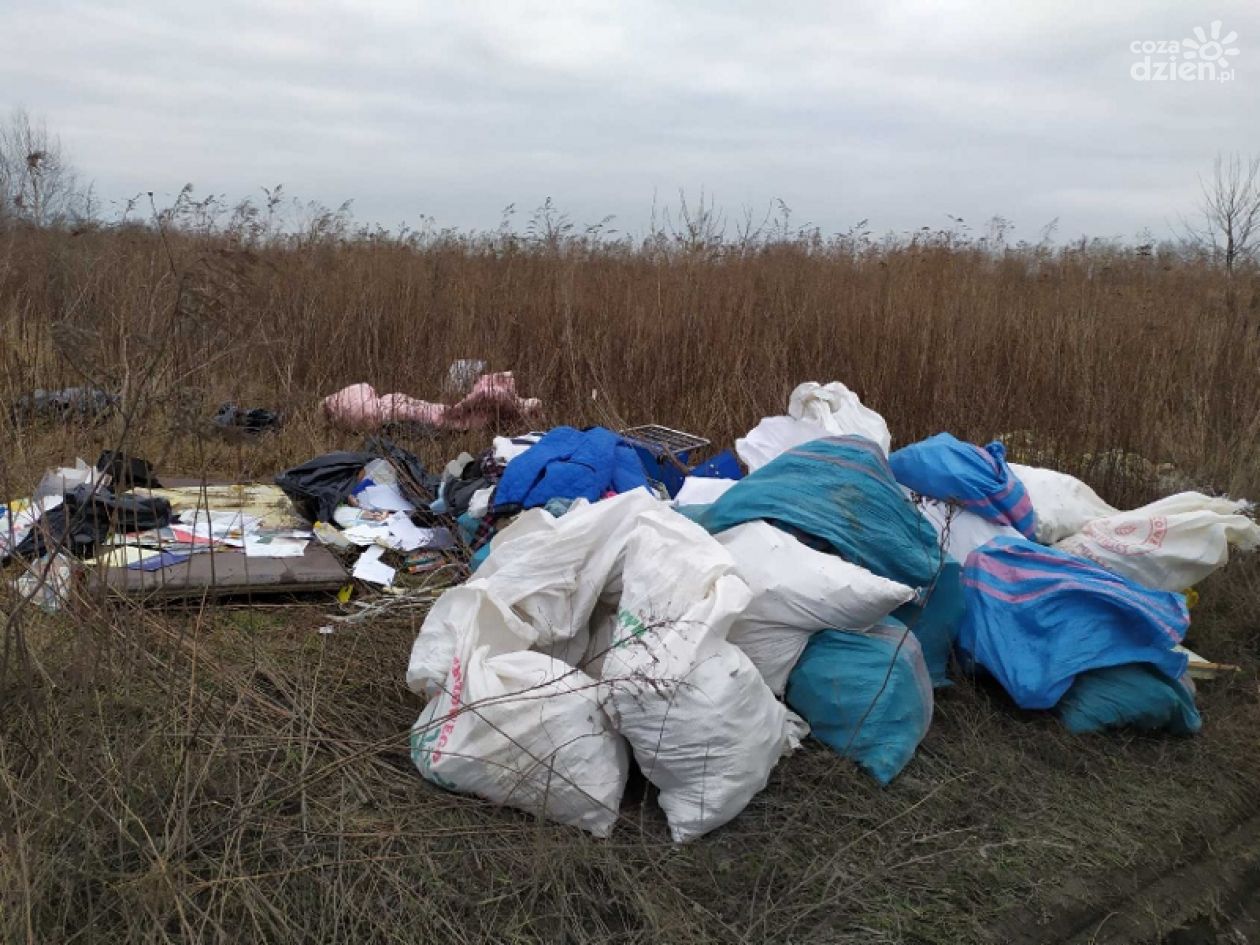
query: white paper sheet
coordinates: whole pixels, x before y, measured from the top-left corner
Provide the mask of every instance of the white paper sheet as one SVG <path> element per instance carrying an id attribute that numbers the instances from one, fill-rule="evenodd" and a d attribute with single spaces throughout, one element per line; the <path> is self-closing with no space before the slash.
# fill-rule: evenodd
<path id="1" fill-rule="evenodd" d="M 247 535 L 244 541 L 245 556 L 256 558 L 277 558 L 300 557 L 304 555 L 308 540 L 288 537 Z"/>
<path id="2" fill-rule="evenodd" d="M 368 546 L 380 543 L 383 545 L 388 543 L 391 537 L 391 533 L 388 527 L 382 524 L 370 524 L 366 523 L 347 528 L 342 532 L 342 536 L 347 540 L 358 546 Z"/>
<path id="3" fill-rule="evenodd" d="M 379 584 L 385 586 L 392 586 L 396 573 L 395 569 L 385 564 L 380 560 L 386 549 L 379 545 L 373 545 L 365 550 L 356 563 L 352 573 L 355 578 L 371 583 Z"/>
<path id="4" fill-rule="evenodd" d="M 198 534 L 221 538 L 230 536 L 235 537 L 257 531 L 261 520 L 259 517 L 245 514 L 238 511 L 209 510 L 203 509 L 187 510 L 180 513 L 179 518 L 180 522 L 193 527 L 194 531 Z"/>
<path id="5" fill-rule="evenodd" d="M 357 494 L 356 498 L 361 508 L 371 510 L 398 512 L 399 511 L 407 512 L 415 510 L 415 506 L 403 496 L 400 490 L 396 485 L 375 484 L 365 488 Z"/>

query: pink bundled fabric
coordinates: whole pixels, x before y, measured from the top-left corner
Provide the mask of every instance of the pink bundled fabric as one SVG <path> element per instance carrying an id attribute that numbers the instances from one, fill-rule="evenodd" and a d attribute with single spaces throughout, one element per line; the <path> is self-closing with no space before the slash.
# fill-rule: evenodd
<path id="1" fill-rule="evenodd" d="M 497 421 L 513 421 L 530 418 L 541 410 L 541 401 L 535 398 L 520 398 L 516 392 L 515 379 L 510 371 L 483 375 L 475 382 L 470 393 L 454 405 L 430 403 L 399 392 L 380 396 L 371 385 L 364 383 L 352 385 L 325 398 L 322 404 L 326 416 L 331 423 L 348 431 L 369 432 L 391 422 L 403 422 L 453 430 L 479 429 Z"/>

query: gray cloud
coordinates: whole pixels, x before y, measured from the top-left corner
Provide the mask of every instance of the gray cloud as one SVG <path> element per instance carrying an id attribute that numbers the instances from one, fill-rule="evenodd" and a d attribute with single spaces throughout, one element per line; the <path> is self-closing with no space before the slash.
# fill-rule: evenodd
<path id="1" fill-rule="evenodd" d="M 0 106 L 23 105 L 45 116 L 100 193 L 115 200 L 145 189 L 171 196 L 186 180 L 205 191 L 240 196 L 282 181 L 290 193 L 334 205 L 353 197 L 358 217 L 393 224 L 425 213 L 454 226 L 494 226 L 508 202 L 528 210 L 549 195 L 576 220 L 590 222 L 613 213 L 621 229 L 642 232 L 653 202 L 704 189 L 733 217 L 781 198 L 806 220 L 833 232 L 866 217 L 878 231 L 944 225 L 950 213 L 977 225 L 996 213 L 1013 220 L 1024 237 L 1058 216 L 1061 235 L 1131 236 L 1146 226 L 1160 234 L 1196 201 L 1197 180 L 1218 150 L 1260 151 L 1260 9 L 1243 0 L 1189 6 L 1179 3 L 822 3 L 563 3 L 540 2 L 431 4 L 321 0 L 175 4 L 146 0 L 91 4 L 8 0 L 0 18 Z M 1133 40 L 1179 40 L 1215 19 L 1240 35 L 1232 83 L 1141 83 L 1130 78 Z"/>

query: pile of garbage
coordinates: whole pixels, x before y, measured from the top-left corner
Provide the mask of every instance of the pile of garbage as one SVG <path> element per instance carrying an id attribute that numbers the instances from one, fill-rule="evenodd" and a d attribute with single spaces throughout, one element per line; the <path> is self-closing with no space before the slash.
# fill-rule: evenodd
<path id="1" fill-rule="evenodd" d="M 728 451 L 696 464 L 696 437 L 658 427 L 621 431 L 561 427 L 515 440 L 498 439 L 481 457 L 463 456 L 445 470 L 433 508 L 457 514 L 460 533 L 473 550 L 471 577 L 437 599 L 412 647 L 406 682 L 429 702 L 413 728 L 410 752 L 421 774 L 436 784 L 608 836 L 614 828 L 632 764 L 655 786 L 674 840 L 688 841 L 731 821 L 764 786 L 777 762 L 810 734 L 886 785 L 907 766 L 932 722 L 933 694 L 957 671 L 992 676 L 1022 709 L 1050 711 L 1073 733 L 1123 727 L 1190 735 L 1201 728 L 1192 673 L 1215 667 L 1183 647 L 1193 586 L 1240 552 L 1260 547 L 1260 531 L 1245 502 L 1187 491 L 1128 512 L 1113 508 L 1083 482 L 1058 471 L 1009 463 L 1001 442 L 978 447 L 943 433 L 893 451 L 886 422 L 843 385 L 807 383 L 792 391 L 786 415 L 766 418 Z"/>
<path id="2" fill-rule="evenodd" d="M 765 418 L 729 450 L 714 452 L 703 437 L 655 425 L 621 430 L 561 427 L 492 439 L 479 454 L 462 453 L 433 475 L 410 453 L 384 437 L 369 437 L 362 451 L 325 454 L 277 475 L 274 485 L 163 486 L 145 462 L 118 454 L 50 472 L 29 499 L 0 506 L 0 556 L 29 562 L 17 584 L 42 606 L 56 607 L 79 562 L 172 575 L 209 552 L 249 558 L 333 559 L 332 586 L 355 577 L 385 601 L 407 596 L 407 576 L 443 572 L 463 579 L 433 598 L 411 650 L 405 680 L 427 703 L 411 732 L 411 756 L 422 776 L 436 784 L 609 837 L 633 768 L 653 785 L 675 841 L 686 842 L 730 822 L 765 786 L 778 761 L 811 735 L 886 786 L 909 764 L 932 722 L 935 692 L 959 672 L 991 676 L 1021 709 L 1051 712 L 1072 733 L 1124 727 L 1189 735 L 1201 729 L 1194 682 L 1222 669 L 1184 648 L 1195 585 L 1228 562 L 1231 552 L 1260 548 L 1260 532 L 1247 502 L 1185 491 L 1128 512 L 1109 505 L 1085 483 L 1062 472 L 1008 462 L 1002 442 L 976 446 L 944 433 L 894 450 L 887 423 L 841 383 L 806 383 L 791 392 L 786 415 Z M 324 406 L 341 423 L 375 428 L 405 407 L 422 426 L 467 429 L 490 421 L 477 404 L 497 403 L 521 424 L 535 410 L 476 361 L 452 366 L 452 387 L 473 385 L 467 399 L 438 411 L 360 390 L 335 394 Z"/>
<path id="3" fill-rule="evenodd" d="M 384 438 L 369 438 L 362 453 L 336 453 L 318 457 L 278 476 L 275 483 L 209 483 L 199 480 L 161 482 L 146 461 L 107 450 L 93 467 L 78 459 L 75 466 L 49 470 L 30 497 L 0 504 L 0 563 L 22 562 L 22 572 L 15 582 L 22 593 L 50 612 L 64 607 L 80 579 L 96 576 L 100 584 L 125 593 L 161 590 L 164 596 L 198 596 L 207 591 L 248 593 L 342 587 L 353 577 L 383 588 L 392 585 L 397 570 L 380 560 L 388 553 L 414 557 L 425 552 L 438 556 L 428 567 L 415 566 L 415 573 L 449 563 L 446 553 L 457 545 L 445 517 L 427 512 L 437 480 L 426 475 L 417 457 Z M 266 567 L 267 562 L 294 562 L 294 567 Z M 352 575 L 341 565 L 354 559 Z"/>

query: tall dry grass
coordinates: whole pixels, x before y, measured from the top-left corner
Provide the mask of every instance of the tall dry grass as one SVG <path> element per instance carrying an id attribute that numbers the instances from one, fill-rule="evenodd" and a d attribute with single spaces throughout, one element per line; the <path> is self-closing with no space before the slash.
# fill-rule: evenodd
<path id="1" fill-rule="evenodd" d="M 0 700 L 0 937 L 23 942 L 988 941 L 1000 925 L 1034 940 L 1037 923 L 1063 910 L 1062 888 L 1085 882 L 1104 906 L 1154 868 L 1192 856 L 1249 811 L 1260 781 L 1254 749 L 1257 569 L 1245 566 L 1210 582 L 1194 631 L 1248 672 L 1201 695 L 1208 734 L 1195 740 L 1069 738 L 1047 720 L 1017 715 L 992 691 L 963 684 L 941 695 L 932 732 L 906 776 L 882 792 L 825 750 L 808 750 L 782 763 L 772 784 L 730 828 L 682 850 L 671 847 L 656 808 L 632 802 L 609 844 L 440 792 L 418 779 L 407 758 L 406 731 L 420 708 L 400 680 L 416 616 L 318 635 L 330 607 L 146 609 L 88 600 L 55 617 L 19 611 L 7 586 L 0 594 L 6 630 Z M 1014 453 L 1082 473 L 1116 503 L 1142 500 L 1176 483 L 1260 496 L 1260 293 L 1254 272 L 1233 276 L 1170 254 L 1104 245 L 1011 248 L 941 232 L 892 243 L 786 234 L 725 244 L 700 229 L 638 245 L 579 236 L 552 220 L 524 235 L 346 236 L 333 219 L 288 237 L 247 227 L 188 226 L 168 215 L 158 227 L 0 231 L 0 403 L 36 387 L 97 384 L 123 396 L 123 411 L 100 426 L 15 422 L 0 414 L 0 490 L 23 495 L 46 465 L 121 444 L 169 471 L 259 477 L 350 439 L 323 426 L 318 399 L 351 381 L 436 398 L 451 359 L 472 356 L 517 373 L 523 393 L 544 399 L 549 423 L 668 423 L 729 445 L 804 380 L 843 380 L 886 417 L 898 444 L 944 429 L 977 441 L 1004 434 Z M 218 441 L 203 421 L 220 400 L 279 407 L 291 416 L 284 433 L 252 447 Z M 477 435 L 409 443 L 434 463 L 480 441 Z"/>
<path id="2" fill-rule="evenodd" d="M 482 357 L 495 369 L 515 369 L 524 392 L 544 399 L 550 420 L 581 423 L 662 422 L 728 443 L 768 412 L 782 411 L 788 389 L 799 381 L 841 379 L 886 417 L 898 443 L 945 429 L 975 440 L 1011 433 L 1016 452 L 1033 442 L 1071 468 L 1105 450 L 1124 450 L 1176 465 L 1202 484 L 1242 492 L 1260 490 L 1260 294 L 1254 272 L 1228 279 L 1207 265 L 1109 247 L 992 249 L 940 235 L 894 246 L 797 240 L 745 247 L 605 244 L 589 241 L 435 239 L 419 246 L 387 240 L 317 240 L 252 246 L 227 236 L 131 229 L 81 233 L 19 231 L 0 235 L 0 396 L 86 380 L 126 393 L 160 347 L 156 375 L 146 389 L 165 405 L 192 395 L 272 404 L 312 414 L 320 397 L 356 380 L 433 399 L 453 358 Z"/>

